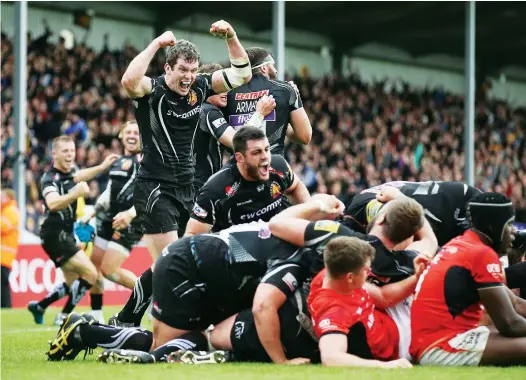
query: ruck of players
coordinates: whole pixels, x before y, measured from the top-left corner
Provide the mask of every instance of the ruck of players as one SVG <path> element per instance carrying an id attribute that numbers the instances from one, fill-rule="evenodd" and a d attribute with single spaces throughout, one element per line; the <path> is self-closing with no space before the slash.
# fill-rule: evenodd
<path id="1" fill-rule="evenodd" d="M 457 366 L 526 365 L 526 262 L 504 261 L 511 249 L 525 250 L 524 237 L 514 229 L 515 208 L 509 199 L 498 193 L 486 193 L 461 182 L 390 182 L 360 192 L 346 205 L 333 195 L 310 193 L 298 174 L 294 172 L 285 157 L 285 139 L 306 145 L 311 141 L 312 127 L 295 84 L 278 80 L 273 55 L 260 47 L 245 48 L 232 25 L 220 19 L 209 30 L 226 48 L 231 66 L 201 63 L 198 47 L 168 31 L 156 38 L 131 61 L 120 82 L 135 106 L 135 118 L 122 125 L 119 136 L 123 149 L 121 156 L 111 155 L 98 167 L 81 170 L 75 169 L 75 142 L 64 136 L 53 141 L 53 168 L 41 180 L 41 193 L 47 210 L 41 230 L 42 248 L 65 274 L 65 281 L 43 299 L 27 305 L 36 323 L 43 323 L 46 308 L 61 298 L 69 297 L 63 311 L 54 320 L 60 327 L 47 352 L 49 361 L 74 360 L 81 352 L 101 348 L 97 358 L 102 362 L 144 363 L 184 363 L 265 362 L 279 364 L 322 364 L 328 366 L 410 368 L 416 365 Z M 105 323 L 102 313 L 103 278 L 133 290 L 123 308 Z M 89 190 L 85 181 L 107 171 L 110 181 L 91 212 L 79 212 L 79 203 Z M 134 274 L 121 266 L 142 238 L 154 262 L 144 273 Z M 165 49 L 164 74 L 150 78 L 145 75 L 151 61 L 160 49 Z M 81 314 L 72 311 L 86 293 L 90 293 L 92 313 Z M 152 319 L 152 331 L 140 326 L 149 309 Z"/>

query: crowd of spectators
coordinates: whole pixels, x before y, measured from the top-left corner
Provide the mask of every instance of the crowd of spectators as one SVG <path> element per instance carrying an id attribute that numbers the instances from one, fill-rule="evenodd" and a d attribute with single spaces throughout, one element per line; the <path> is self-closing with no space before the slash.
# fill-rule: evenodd
<path id="1" fill-rule="evenodd" d="M 313 125 L 313 140 L 308 146 L 289 144 L 287 148 L 288 159 L 296 173 L 300 174 L 311 192 L 325 192 L 336 195 L 345 202 L 362 189 L 393 180 L 423 181 L 428 180 L 463 180 L 463 97 L 447 93 L 439 89 L 419 91 L 400 81 L 389 81 L 370 85 L 362 82 L 358 74 L 347 77 L 332 75 L 318 79 L 304 75 L 291 78 L 299 87 L 304 105 Z M 35 40 L 28 36 L 28 85 L 27 124 L 29 133 L 26 176 L 27 190 L 27 229 L 36 233 L 42 205 L 38 188 L 39 177 L 51 166 L 50 141 L 63 133 L 75 136 L 77 143 L 77 163 L 80 168 L 99 164 L 108 154 L 122 152 L 117 137 L 119 127 L 124 121 L 134 118 L 131 102 L 120 87 L 120 80 L 128 64 L 138 52 L 128 45 L 120 51 L 110 51 L 107 47 L 97 53 L 81 42 L 68 51 L 62 39 L 58 44 L 48 43 L 51 32 L 47 32 Z M 526 118 L 524 110 L 514 109 L 504 102 L 484 100 L 476 104 L 476 184 L 481 189 L 501 192 L 512 198 L 518 208 L 525 208 L 526 172 L 525 136 Z M 13 163 L 15 159 L 13 101 L 14 62 L 12 42 L 2 33 L 1 92 L 2 121 L 1 126 L 1 181 L 3 187 L 13 187 Z M 106 185 L 108 176 L 102 175 L 90 182 L 91 192 L 85 203 L 93 204 Z M 150 66 L 149 76 L 162 73 L 163 61 L 159 54 Z"/>

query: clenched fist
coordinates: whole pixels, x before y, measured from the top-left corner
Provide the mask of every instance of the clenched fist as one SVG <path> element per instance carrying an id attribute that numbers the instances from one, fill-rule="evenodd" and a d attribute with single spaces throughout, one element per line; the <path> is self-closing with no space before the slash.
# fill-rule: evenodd
<path id="1" fill-rule="evenodd" d="M 90 190 L 88 185 L 86 182 L 82 181 L 83 182 L 80 182 L 75 186 L 74 191 L 76 191 L 78 197 L 83 197 L 89 194 Z"/>
<path id="2" fill-rule="evenodd" d="M 176 39 L 172 31 L 167 31 L 163 33 L 163 34 L 156 38 L 157 43 L 159 44 L 160 48 L 163 48 L 169 46 L 174 46 L 176 43 Z"/>
<path id="3" fill-rule="evenodd" d="M 210 29 L 210 33 L 215 36 L 222 39 L 230 38 L 234 36 L 235 32 L 232 26 L 227 22 L 223 20 L 220 20 L 214 23 L 213 23 Z"/>
<path id="4" fill-rule="evenodd" d="M 259 99 L 256 105 L 256 111 L 260 113 L 261 115 L 266 116 L 275 109 L 276 105 L 276 102 L 272 95 L 266 96 L 268 95 L 265 95 Z"/>

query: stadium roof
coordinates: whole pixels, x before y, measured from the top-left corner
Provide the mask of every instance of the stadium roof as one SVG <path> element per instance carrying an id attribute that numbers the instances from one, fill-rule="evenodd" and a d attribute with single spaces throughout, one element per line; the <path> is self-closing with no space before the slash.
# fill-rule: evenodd
<path id="1" fill-rule="evenodd" d="M 386 2 L 286 1 L 286 26 L 300 30 L 306 30 L 330 37 L 339 51 L 347 52 L 353 48 L 368 42 L 375 42 L 404 49 L 414 56 L 433 54 L 446 54 L 458 57 L 464 57 L 465 41 L 465 2 L 433 2 L 429 1 L 407 2 Z M 508 65 L 523 65 L 526 60 L 526 36 L 524 25 L 526 18 L 526 2 L 476 2 L 476 57 L 477 65 L 487 71 L 493 71 Z M 265 1 L 245 1 L 227 2 L 223 1 L 195 2 L 177 2 L 177 11 L 166 12 L 166 3 L 158 2 L 137 2 L 149 10 L 156 9 L 159 21 L 172 22 L 195 13 L 210 14 L 220 18 L 242 20 L 256 32 L 269 29 L 272 18 L 272 3 Z"/>

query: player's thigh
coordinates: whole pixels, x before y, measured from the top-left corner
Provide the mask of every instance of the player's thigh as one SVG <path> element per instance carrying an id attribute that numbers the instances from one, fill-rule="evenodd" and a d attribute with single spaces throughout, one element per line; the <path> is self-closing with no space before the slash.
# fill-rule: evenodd
<path id="1" fill-rule="evenodd" d="M 110 242 L 102 260 L 100 268 L 102 272 L 105 276 L 110 275 L 116 271 L 124 262 L 129 256 L 130 251 L 125 247 L 121 245 L 114 242 Z"/>
<path id="2" fill-rule="evenodd" d="M 178 240 L 178 234 L 176 230 L 165 233 L 153 234 L 144 234 L 144 241 L 147 246 L 153 261 L 155 263 L 161 254 L 163 249 L 172 243 Z"/>
<path id="3" fill-rule="evenodd" d="M 97 270 L 94 265 L 90 260 L 88 256 L 80 249 L 76 254 L 71 257 L 63 266 L 63 268 L 76 273 L 83 277 L 89 282 L 93 284 L 95 283 L 97 276 Z"/>
<path id="4" fill-rule="evenodd" d="M 105 250 L 98 245 L 94 244 L 92 252 L 90 256 L 90 259 L 95 266 L 96 268 L 100 268 L 104 258 L 105 252 Z"/>
<path id="5" fill-rule="evenodd" d="M 176 339 L 190 331 L 188 330 L 183 330 L 172 327 L 154 317 L 153 320 L 153 340 L 151 350 L 153 350 L 161 346 L 174 339 Z"/>
<path id="6" fill-rule="evenodd" d="M 226 350 L 230 351 L 233 349 L 231 339 L 231 333 L 237 318 L 238 314 L 237 314 L 230 317 L 216 325 L 214 327 L 210 334 L 210 342 L 214 348 L 221 350 Z"/>
<path id="7" fill-rule="evenodd" d="M 499 333 L 494 331 L 490 331 L 487 343 L 480 362 L 480 365 L 526 365 L 526 337 L 511 338 L 503 336 Z"/>

